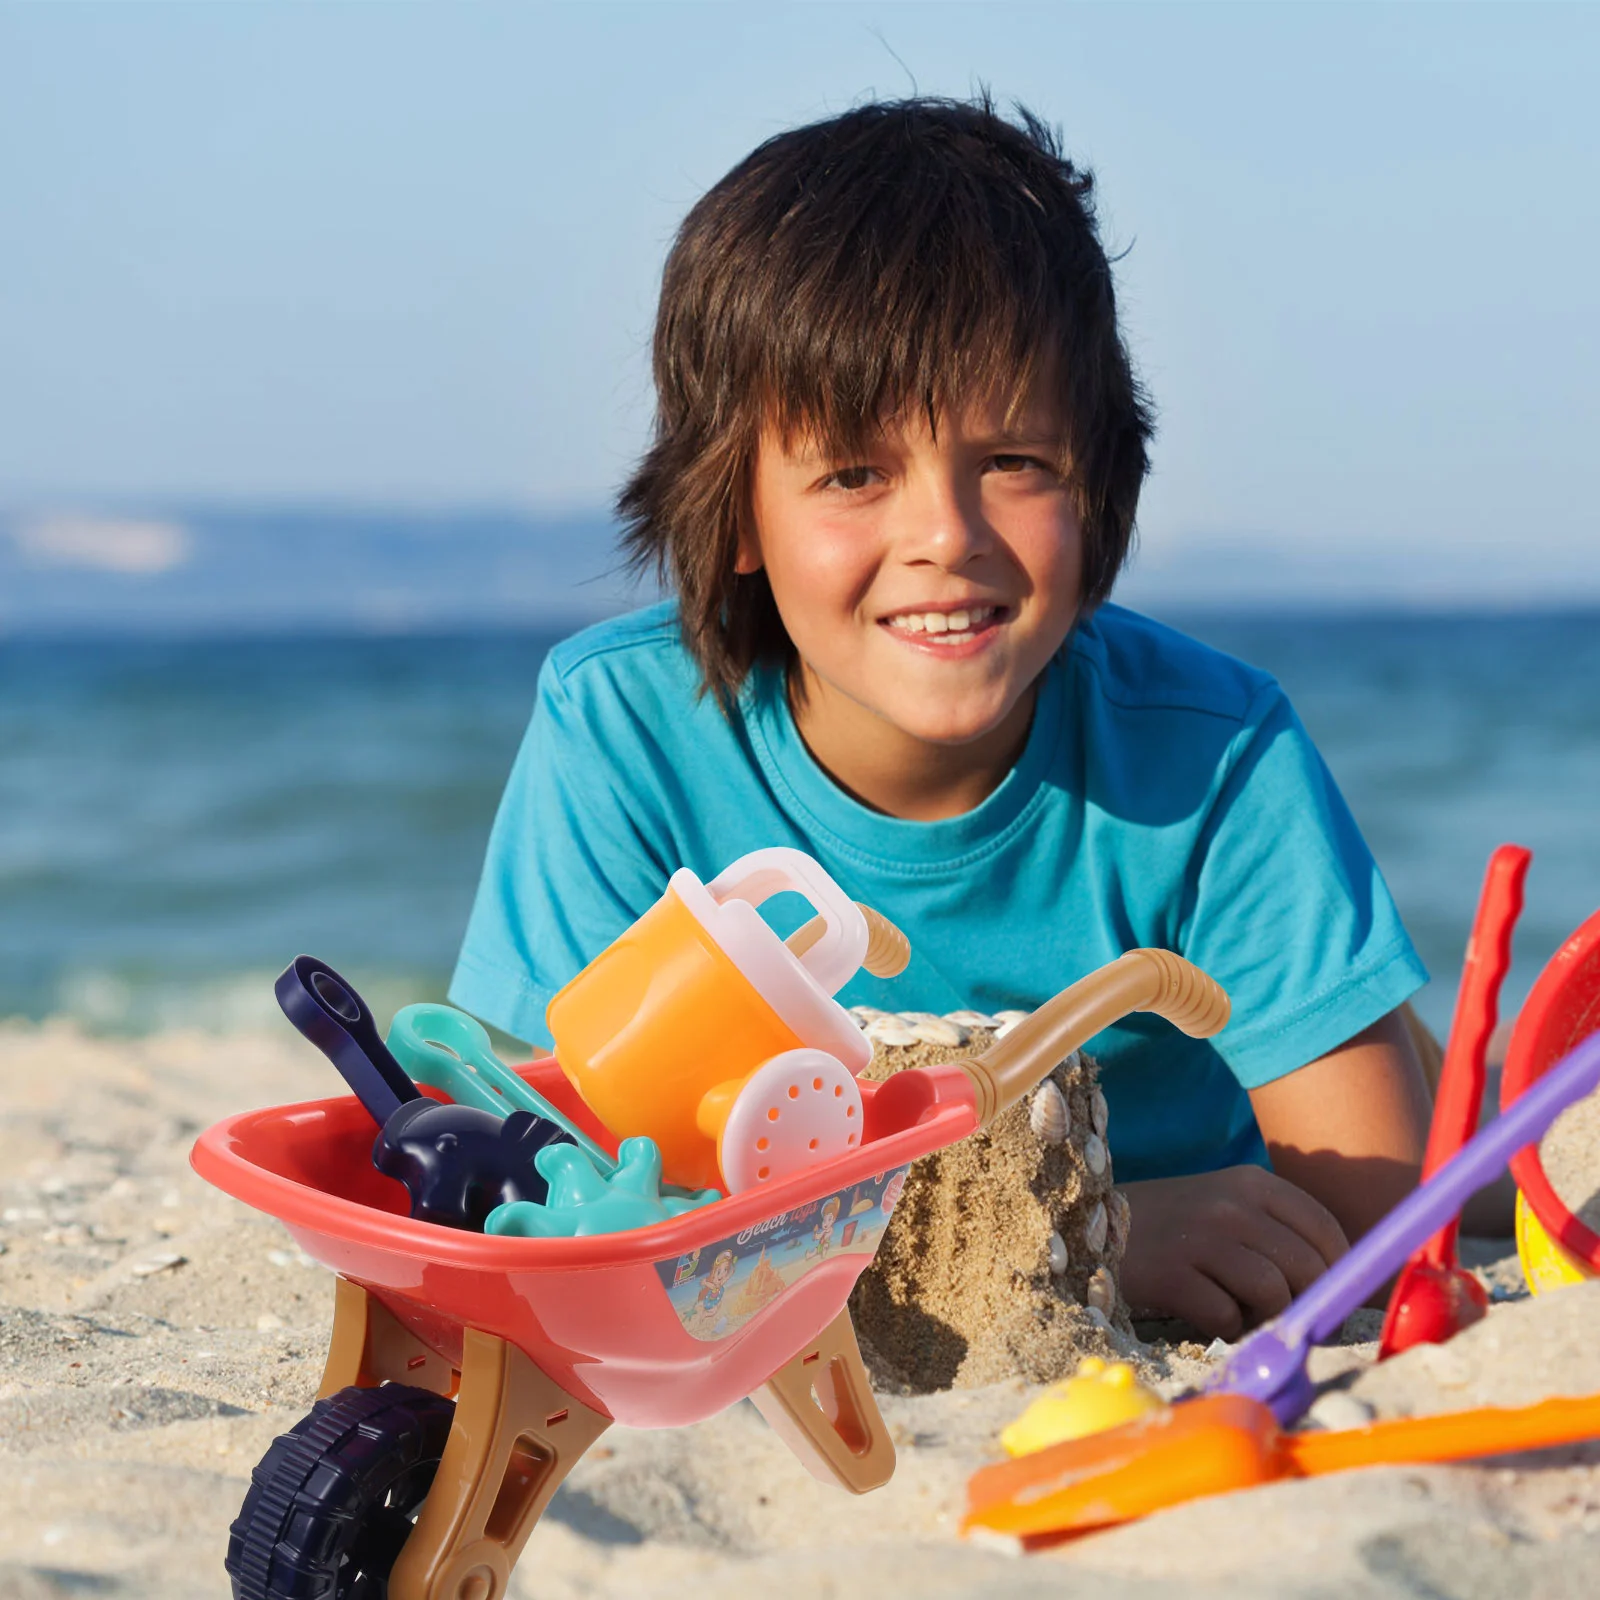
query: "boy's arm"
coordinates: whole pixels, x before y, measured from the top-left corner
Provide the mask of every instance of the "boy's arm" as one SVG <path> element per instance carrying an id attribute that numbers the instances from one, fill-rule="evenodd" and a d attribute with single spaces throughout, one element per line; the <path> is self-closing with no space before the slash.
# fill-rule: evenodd
<path id="1" fill-rule="evenodd" d="M 1318 1198 L 1332 1211 L 1351 1240 L 1361 1236 L 1416 1186 L 1432 1114 L 1432 1099 L 1418 1050 L 1417 1035 L 1402 1008 L 1311 1065 L 1250 1093 L 1251 1101 L 1277 1172 Z M 1514 1228 L 1515 1182 L 1504 1172 L 1467 1201 L 1460 1216 L 1462 1232 L 1492 1237 L 1510 1236 Z M 1318 1149 L 1297 1130 L 1307 1126 L 1345 1130 L 1346 1143 L 1335 1149 Z M 1479 1121 L 1498 1113 L 1491 1081 Z M 1396 1066 L 1404 1056 L 1417 1068 Z"/>
<path id="2" fill-rule="evenodd" d="M 1251 1091 L 1249 1097 L 1276 1173 L 1320 1201 L 1338 1221 L 1348 1239 L 1360 1238 L 1417 1186 L 1432 1111 L 1426 1081 L 1402 1015 L 1394 1010 L 1336 1049 L 1304 1067 Z"/>
<path id="3" fill-rule="evenodd" d="M 1276 1171 L 1250 1166 L 1126 1185 L 1133 1223 L 1123 1270 L 1123 1290 L 1134 1309 L 1179 1316 L 1204 1332 L 1233 1340 L 1248 1326 L 1280 1312 L 1359 1237 L 1414 1188 L 1420 1171 L 1430 1113 L 1426 1084 L 1400 1013 L 1392 1012 L 1345 1044 L 1249 1095 Z"/>

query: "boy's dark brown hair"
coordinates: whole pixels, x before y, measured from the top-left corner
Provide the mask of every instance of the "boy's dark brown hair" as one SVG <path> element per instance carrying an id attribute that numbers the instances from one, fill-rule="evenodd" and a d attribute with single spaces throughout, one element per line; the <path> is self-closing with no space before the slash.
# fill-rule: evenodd
<path id="1" fill-rule="evenodd" d="M 757 661 L 787 662 L 793 654 L 764 573 L 733 572 L 739 523 L 749 516 L 751 471 L 763 429 L 774 427 L 787 439 L 810 433 L 840 462 L 849 462 L 885 423 L 921 407 L 931 421 L 978 398 L 1001 398 L 1011 425 L 1038 399 L 1050 402 L 1061 420 L 1060 461 L 1084 530 L 1083 607 L 1105 600 L 1129 550 L 1152 418 L 1117 329 L 1111 270 L 1094 222 L 1092 175 L 1065 158 L 1054 133 L 1023 107 L 1010 122 L 985 97 L 972 103 L 926 98 L 872 104 L 768 139 L 689 211 L 666 262 L 653 345 L 657 413 L 652 445 L 618 499 L 629 566 L 670 577 L 679 595 L 684 639 L 702 669 L 704 687 L 731 698 Z"/>

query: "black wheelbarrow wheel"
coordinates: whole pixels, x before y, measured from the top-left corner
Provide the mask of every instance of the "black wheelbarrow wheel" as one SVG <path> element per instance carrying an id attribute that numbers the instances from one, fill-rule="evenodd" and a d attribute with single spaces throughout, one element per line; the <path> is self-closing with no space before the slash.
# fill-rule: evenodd
<path id="1" fill-rule="evenodd" d="M 348 1388 L 317 1402 L 310 1414 L 272 1443 L 252 1474 L 251 1486 L 232 1525 L 225 1562 L 235 1600 L 384 1600 L 392 1568 L 435 1476 L 454 1415 L 454 1402 L 428 1391 L 394 1383 L 374 1388 Z"/>

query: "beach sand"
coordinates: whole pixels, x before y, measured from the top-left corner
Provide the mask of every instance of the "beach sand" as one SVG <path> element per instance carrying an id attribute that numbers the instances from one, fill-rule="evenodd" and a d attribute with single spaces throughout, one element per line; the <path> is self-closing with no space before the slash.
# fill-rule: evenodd
<path id="1" fill-rule="evenodd" d="M 200 1183 L 186 1163 L 195 1133 L 229 1111 L 333 1093 L 332 1071 L 294 1037 L 164 1035 L 131 1042 L 101 1042 L 59 1024 L 0 1030 L 0 1600 L 69 1596 L 224 1597 L 223 1548 L 253 1465 L 271 1440 L 310 1406 L 331 1319 L 332 1278 L 301 1256 L 279 1226 Z M 1207 1500 L 1036 1557 L 956 1536 L 966 1476 L 997 1453 L 996 1435 L 1038 1389 L 1013 1381 L 881 1401 L 900 1451 L 892 1484 L 858 1501 L 811 1480 L 746 1403 L 696 1427 L 649 1434 L 614 1428 L 566 1482 L 521 1559 L 512 1593 L 546 1600 L 619 1596 L 972 1596 L 1355 1597 L 1562 1600 L 1600 1591 L 1600 1443 L 1483 1465 L 1371 1470 Z M 1345 1344 L 1317 1352 L 1314 1369 L 1386 1417 L 1600 1391 L 1600 1282 L 1529 1300 L 1508 1246 L 1473 1247 L 1497 1301 L 1487 1319 L 1452 1342 L 1373 1368 L 1376 1313 L 1352 1318 Z M 1116 1334 L 1128 1356 L 1157 1361 L 1170 1390 L 1197 1377 L 1204 1363 Z"/>

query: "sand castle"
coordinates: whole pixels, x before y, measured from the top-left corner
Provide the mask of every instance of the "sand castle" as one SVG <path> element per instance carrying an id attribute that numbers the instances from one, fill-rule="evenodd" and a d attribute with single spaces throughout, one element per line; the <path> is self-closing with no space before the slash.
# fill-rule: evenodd
<path id="1" fill-rule="evenodd" d="M 852 1295 L 851 1308 L 865 1357 L 879 1386 L 910 1393 L 977 1386 L 1016 1376 L 1043 1383 L 1069 1374 L 1084 1355 L 1115 1353 L 1109 1330 L 1129 1328 L 1117 1276 L 1127 1236 L 1127 1201 L 1113 1186 L 1105 1103 L 1092 1060 L 1074 1051 L 1026 1101 L 1003 1113 L 990 1128 L 916 1163 L 878 1251 Z M 882 1080 L 903 1069 L 979 1054 L 1023 1013 L 888 1014 L 861 1007 L 853 1012 L 875 1049 L 864 1077 Z"/>

